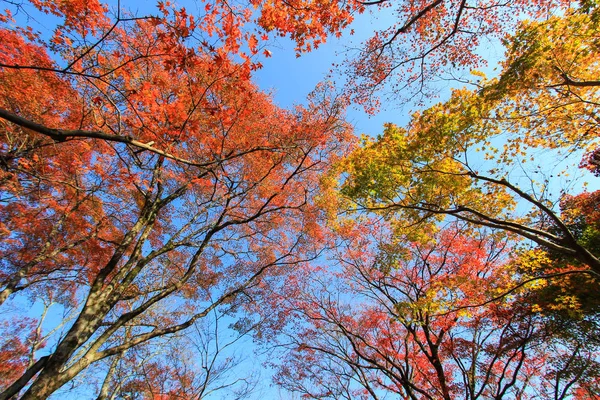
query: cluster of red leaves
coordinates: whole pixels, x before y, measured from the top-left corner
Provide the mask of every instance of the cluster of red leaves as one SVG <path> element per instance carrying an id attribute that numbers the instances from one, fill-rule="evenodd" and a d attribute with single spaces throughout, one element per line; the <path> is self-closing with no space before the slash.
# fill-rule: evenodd
<path id="1" fill-rule="evenodd" d="M 386 394 L 419 399 L 488 398 L 534 398 L 538 392 L 550 396 L 574 384 L 570 373 L 554 368 L 565 359 L 582 357 L 582 380 L 573 385 L 582 391 L 592 388 L 589 378 L 594 372 L 593 362 L 585 361 L 590 355 L 576 345 L 573 354 L 563 354 L 567 342 L 556 346 L 550 333 L 525 300 L 527 293 L 513 290 L 519 278 L 507 276 L 509 247 L 501 240 L 479 235 L 453 226 L 434 234 L 431 241 L 385 244 L 386 233 L 378 231 L 383 223 L 362 219 L 362 224 L 349 231 L 344 228 L 346 243 L 338 248 L 339 273 L 316 268 L 312 273 L 297 274 L 296 279 L 287 281 L 285 297 L 280 298 L 279 308 L 284 307 L 294 317 L 284 330 L 289 333 L 280 343 L 286 349 L 275 379 L 278 384 L 307 398 L 377 398 Z M 513 294 L 489 301 L 499 294 L 508 292 Z"/>
<path id="2" fill-rule="evenodd" d="M 430 85 L 433 80 L 455 78 L 460 71 L 477 69 L 487 65 L 487 54 L 478 50 L 484 44 L 504 39 L 507 32 L 511 32 L 518 23 L 517 14 L 534 18 L 542 18 L 570 5 L 569 1 L 541 0 L 535 2 L 522 0 L 501 4 L 496 1 L 442 0 L 419 0 L 394 3 L 387 1 L 362 2 L 357 7 L 358 12 L 365 7 L 377 7 L 380 13 L 393 14 L 392 23 L 386 28 L 377 30 L 363 45 L 359 52 L 347 60 L 346 66 L 341 66 L 348 75 L 348 88 L 353 95 L 354 100 L 363 105 L 368 112 L 376 112 L 380 105 L 378 92 L 391 93 L 390 99 L 408 101 L 417 93 L 425 98 L 437 96 L 438 91 Z"/>
<path id="3" fill-rule="evenodd" d="M 29 318 L 22 318 L 17 321 L 12 321 L 9 323 L 3 323 L 0 327 L 0 333 L 9 340 L 4 341 L 0 347 L 0 387 L 4 387 L 11 383 L 23 373 L 32 361 L 31 346 L 35 333 L 35 321 Z"/>
<path id="4" fill-rule="evenodd" d="M 263 277 L 276 277 L 316 252 L 325 233 L 320 221 L 323 215 L 314 200 L 320 177 L 335 158 L 343 153 L 350 136 L 348 126 L 340 120 L 344 110 L 320 88 L 307 106 L 284 111 L 250 82 L 251 56 L 259 51 L 258 39 L 240 28 L 252 12 L 217 2 L 205 8 L 206 14 L 193 16 L 167 2 L 159 3 L 157 16 L 131 16 L 121 9 L 112 14 L 100 2 L 31 2 L 41 11 L 63 18 L 48 42 L 8 23 L 0 28 L 0 73 L 2 121 L 0 125 L 1 174 L 0 213 L 2 302 L 17 293 L 60 302 L 80 313 L 65 335 L 58 338 L 48 364 L 34 364 L 41 369 L 24 396 L 46 397 L 92 364 L 109 357 L 122 357 L 128 350 L 151 339 L 185 329 L 215 307 L 230 303 L 241 292 L 251 293 Z M 70 361 L 84 343 L 93 343 L 83 361 Z M 250 53 L 243 54 L 244 40 L 250 40 Z M 24 371 L 16 369 L 7 384 Z M 169 369 L 156 365 L 153 374 Z M 164 380 L 158 375 L 150 381 Z"/>

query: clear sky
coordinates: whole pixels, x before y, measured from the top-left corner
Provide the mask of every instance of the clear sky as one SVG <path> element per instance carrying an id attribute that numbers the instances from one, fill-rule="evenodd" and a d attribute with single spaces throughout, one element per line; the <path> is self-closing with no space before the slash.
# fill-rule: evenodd
<path id="1" fill-rule="evenodd" d="M 341 64 L 350 48 L 356 48 L 360 46 L 361 42 L 371 36 L 378 25 L 388 24 L 391 14 L 382 19 L 380 15 L 371 15 L 367 13 L 357 16 L 351 26 L 355 33 L 350 36 L 348 28 L 340 39 L 332 37 L 317 49 L 309 53 L 304 53 L 297 58 L 293 42 L 286 38 L 275 37 L 269 44 L 268 49 L 272 52 L 272 57 L 261 60 L 263 67 L 255 73 L 254 80 L 262 89 L 272 93 L 277 104 L 285 108 L 304 102 L 307 96 L 320 81 L 326 80 L 335 63 Z M 375 115 L 370 116 L 365 113 L 361 107 L 353 106 L 348 111 L 348 121 L 354 125 L 356 135 L 365 134 L 374 136 L 382 132 L 383 123 L 390 122 L 404 125 L 408 120 L 409 108 L 399 109 L 397 105 L 389 104 Z M 345 78 L 334 71 L 333 77 L 340 90 Z"/>

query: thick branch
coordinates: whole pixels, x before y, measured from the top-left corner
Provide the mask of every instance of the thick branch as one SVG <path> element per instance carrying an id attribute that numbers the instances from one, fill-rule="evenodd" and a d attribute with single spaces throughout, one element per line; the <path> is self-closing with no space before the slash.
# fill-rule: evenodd
<path id="1" fill-rule="evenodd" d="M 0 117 L 22 127 L 26 128 L 47 136 L 59 142 L 62 142 L 72 138 L 86 138 L 99 139 L 114 142 L 124 143 L 141 149 L 146 150 L 165 157 L 185 164 L 205 167 L 208 164 L 201 164 L 182 158 L 176 156 L 154 147 L 149 144 L 143 143 L 130 137 L 111 134 L 99 131 L 75 130 L 71 130 L 53 129 L 29 120 L 3 109 L 0 109 Z"/>
<path id="2" fill-rule="evenodd" d="M 204 163 L 195 162 L 172 154 L 154 147 L 149 143 L 143 143 L 128 136 L 122 136 L 99 131 L 77 130 L 69 130 L 55 129 L 42 125 L 0 108 L 0 117 L 15 124 L 49 137 L 58 142 L 62 142 L 74 138 L 84 138 L 99 139 L 112 142 L 123 143 L 147 151 L 157 154 L 164 157 L 184 164 L 203 168 L 254 152 L 261 151 L 266 151 L 281 150 L 281 148 L 276 148 L 261 146 L 254 147 L 245 151 L 229 155 L 223 158 Z"/>
<path id="3" fill-rule="evenodd" d="M 557 215 L 549 208 L 541 202 L 511 183 L 504 179 L 496 179 L 475 174 L 476 173 L 469 173 L 469 176 L 473 177 L 473 178 L 504 186 L 516 193 L 525 200 L 531 203 L 551 218 L 554 223 L 558 226 L 565 235 L 568 241 L 572 243 L 576 243 L 576 241 L 569 229 Z"/>
<path id="4" fill-rule="evenodd" d="M 593 87 L 600 86 L 600 80 L 577 81 L 571 78 L 565 73 L 561 73 L 561 76 L 564 80 L 563 86 L 565 84 L 570 86 L 583 87 Z"/>

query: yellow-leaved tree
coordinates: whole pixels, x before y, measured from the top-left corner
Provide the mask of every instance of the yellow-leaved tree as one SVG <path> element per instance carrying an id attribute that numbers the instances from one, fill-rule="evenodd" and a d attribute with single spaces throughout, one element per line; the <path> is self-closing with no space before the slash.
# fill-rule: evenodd
<path id="1" fill-rule="evenodd" d="M 406 128 L 387 123 L 382 135 L 374 139 L 364 138 L 361 146 L 341 163 L 331 179 L 332 192 L 337 194 L 337 206 L 345 210 L 380 213 L 391 220 L 398 234 L 414 238 L 437 226 L 441 220 L 452 218 L 522 238 L 555 259 L 559 257 L 570 260 L 568 269 L 557 271 L 540 267 L 546 275 L 568 275 L 582 272 L 595 282 L 600 270 L 600 254 L 589 237 L 596 223 L 589 222 L 584 228 L 574 222 L 568 211 L 576 181 L 560 163 L 584 158 L 580 165 L 597 173 L 596 151 L 598 147 L 600 91 L 600 64 L 597 56 L 600 45 L 598 11 L 593 5 L 581 7 L 543 21 L 523 21 L 513 35 L 506 39 L 507 54 L 498 78 L 488 79 L 481 72 L 474 72 L 474 87 L 453 90 L 450 99 L 413 115 Z M 576 208 L 590 213 L 597 208 L 597 197 L 585 191 Z"/>

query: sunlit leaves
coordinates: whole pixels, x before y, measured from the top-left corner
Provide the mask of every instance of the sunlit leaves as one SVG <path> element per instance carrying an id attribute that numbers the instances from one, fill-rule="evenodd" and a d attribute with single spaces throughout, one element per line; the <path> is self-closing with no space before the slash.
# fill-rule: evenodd
<path id="1" fill-rule="evenodd" d="M 367 140 L 343 164 L 337 185 L 351 205 L 347 208 L 372 210 L 395 220 L 400 228 L 413 228 L 424 223 L 452 217 L 477 225 L 514 232 L 541 245 L 566 254 L 572 254 L 595 270 L 600 270 L 598 261 L 581 237 L 576 238 L 553 205 L 559 198 L 549 190 L 551 179 L 538 179 L 536 174 L 547 174 L 536 159 L 542 150 L 552 150 L 555 157 L 566 157 L 577 149 L 592 152 L 598 144 L 597 122 L 595 116 L 598 100 L 598 86 L 593 77 L 598 74 L 598 64 L 593 51 L 597 41 L 596 24 L 590 15 L 570 9 L 565 15 L 538 22 L 523 22 L 515 35 L 507 38 L 507 57 L 499 77 L 490 81 L 476 71 L 481 79 L 476 90 L 461 89 L 453 90 L 450 99 L 413 115 L 406 128 L 387 125 L 382 136 L 374 140 Z M 594 152 L 582 163 L 594 171 Z M 566 171 L 553 171 L 548 173 L 569 179 Z"/>
<path id="2" fill-rule="evenodd" d="M 598 122 L 596 116 L 600 84 L 597 80 L 599 65 L 596 57 L 598 44 L 598 26 L 591 16 L 576 10 L 569 10 L 564 17 L 555 17 L 539 22 L 531 21 L 523 22 L 515 36 L 507 40 L 507 59 L 503 62 L 504 69 L 499 79 L 484 89 L 484 99 L 498 102 L 498 108 L 494 116 L 502 121 L 502 129 L 519 134 L 512 142 L 513 155 L 524 146 L 534 146 L 571 151 L 576 149 L 593 150 L 597 144 Z"/>
<path id="3" fill-rule="evenodd" d="M 32 349 L 29 358 L 36 372 L 24 375 L 17 342 L 6 344 L 14 347 L 15 375 L 3 382 L 7 398 L 23 390 L 23 398 L 45 398 L 81 374 L 106 374 L 106 382 L 118 381 L 116 366 L 134 356 L 138 348 L 159 348 L 162 338 L 184 332 L 210 313 L 252 311 L 263 295 L 261 280 L 277 278 L 317 255 L 328 238 L 322 223 L 324 214 L 315 201 L 320 177 L 332 162 L 344 154 L 351 131 L 342 118 L 346 103 L 318 89 L 306 105 L 287 110 L 279 108 L 249 80 L 255 66 L 250 59 L 261 47 L 258 36 L 242 28 L 252 15 L 251 10 L 221 2 L 205 9 L 206 15 L 194 16 L 168 2 L 159 2 L 157 15 L 131 15 L 127 10 L 109 10 L 95 3 L 70 2 L 37 2 L 33 5 L 60 18 L 50 39 L 7 24 L 0 31 L 1 136 L 0 251 L 1 304 L 25 297 L 34 302 L 52 299 L 74 313 L 64 332 L 52 331 L 53 346 L 47 359 Z M 185 377 L 184 366 L 149 364 L 148 382 L 161 381 L 160 369 Z"/>

